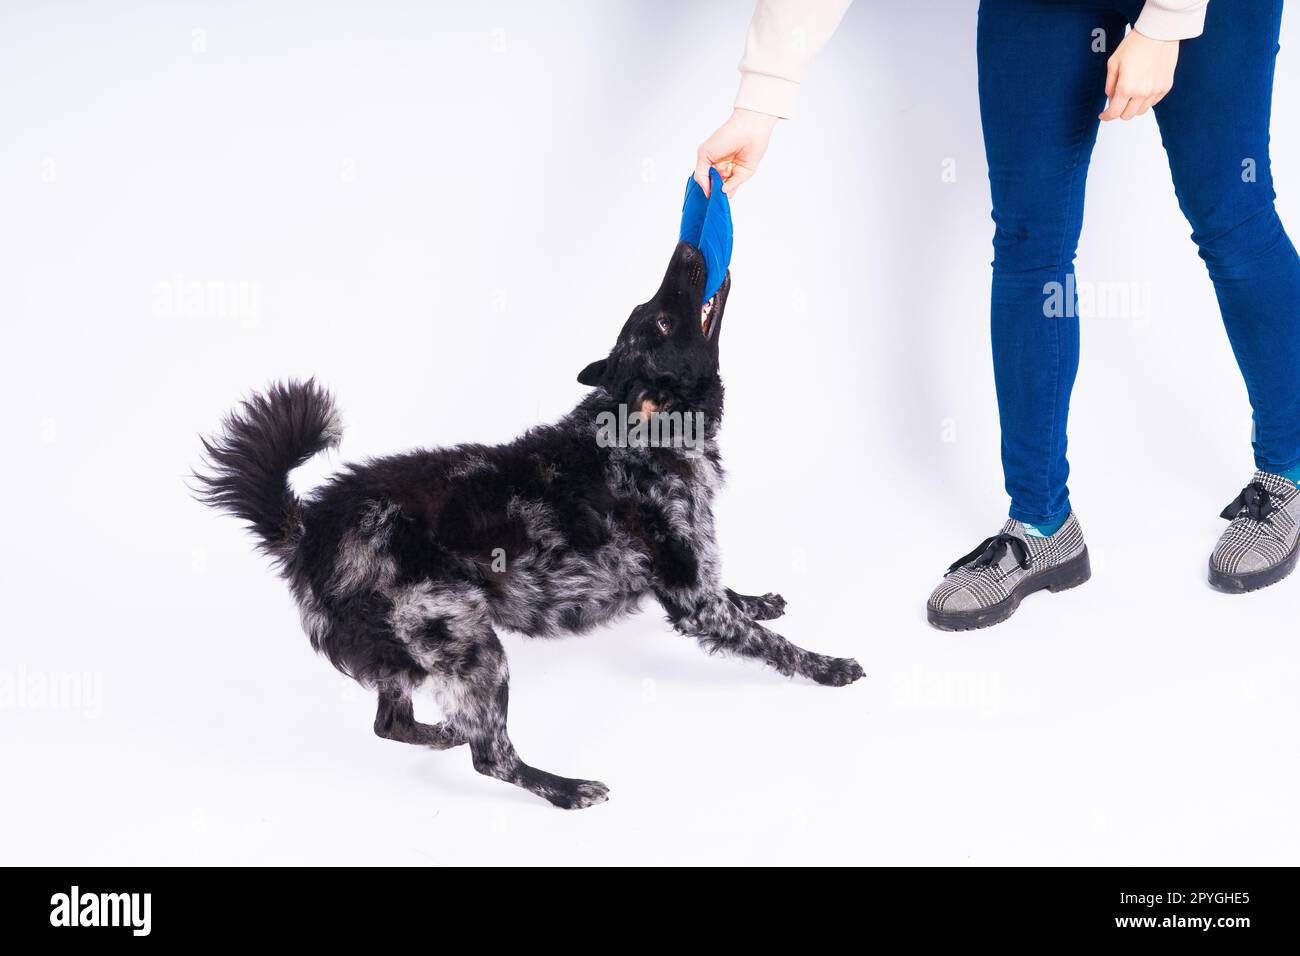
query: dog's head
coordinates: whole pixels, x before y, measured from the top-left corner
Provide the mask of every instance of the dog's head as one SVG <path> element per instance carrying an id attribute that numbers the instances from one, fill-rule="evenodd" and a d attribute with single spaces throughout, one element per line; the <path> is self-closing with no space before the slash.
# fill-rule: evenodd
<path id="1" fill-rule="evenodd" d="M 601 387 L 632 411 L 650 412 L 701 408 L 716 391 L 718 381 L 720 329 L 730 284 L 729 272 L 713 297 L 706 302 L 702 298 L 706 283 L 705 257 L 690 243 L 679 242 L 658 290 L 650 300 L 633 309 L 608 357 L 588 364 L 577 376 L 581 384 Z"/>

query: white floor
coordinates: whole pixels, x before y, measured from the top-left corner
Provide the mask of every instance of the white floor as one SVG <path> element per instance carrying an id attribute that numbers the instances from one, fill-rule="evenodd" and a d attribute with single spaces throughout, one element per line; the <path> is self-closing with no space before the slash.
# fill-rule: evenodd
<path id="1" fill-rule="evenodd" d="M 1205 864 L 1295 862 L 1300 841 L 1295 815 L 1296 642 L 1293 622 L 1300 579 L 1249 597 L 1219 596 L 1199 581 L 1208 520 L 1169 539 L 1186 557 L 1154 564 L 1148 542 L 1122 543 L 1120 519 L 1090 523 L 1097 577 L 1083 589 L 1031 599 L 1003 628 L 966 635 L 939 634 L 923 622 L 920 603 L 937 567 L 985 529 L 952 528 L 938 554 L 889 520 L 848 519 L 845 541 L 800 553 L 774 537 L 746 533 L 741 509 L 731 508 L 727 529 L 740 587 L 781 587 L 792 603 L 782 631 L 808 647 L 860 656 L 870 676 L 853 687 L 835 690 L 789 681 L 753 664 L 707 657 L 667 629 L 654 611 L 587 638 L 539 642 L 510 637 L 513 736 L 526 759 L 553 772 L 599 778 L 613 788 L 610 803 L 570 814 L 473 771 L 466 750 L 431 753 L 371 736 L 372 699 L 310 654 L 285 592 L 248 554 L 217 552 L 179 570 L 168 556 L 127 566 L 103 548 L 81 552 L 78 565 L 95 571 L 88 595 L 53 580 L 17 601 L 43 603 L 80 639 L 35 655 L 46 673 L 91 671 L 102 680 L 102 695 L 22 707 L 4 717 L 3 765 L 22 769 L 6 792 L 6 861 L 16 863 L 626 863 L 723 862 Z"/>
<path id="2" fill-rule="evenodd" d="M 80 11 L 74 30 L 57 4 L 4 14 L 0 38 L 0 252 L 4 330 L 0 684 L 0 861 L 7 863 L 873 863 L 1294 864 L 1300 861 L 1297 758 L 1300 576 L 1253 596 L 1218 595 L 1203 580 L 1221 509 L 1250 478 L 1249 407 L 1149 121 L 1104 128 L 1091 175 L 1079 274 L 1135 296 L 1085 320 L 1083 363 L 1071 413 L 1071 489 L 1093 553 L 1094 581 L 1070 593 L 1032 597 L 1004 627 L 957 636 L 928 628 L 923 603 L 945 566 L 999 528 L 1004 513 L 987 331 L 990 219 L 973 79 L 974 4 L 856 4 L 754 181 L 737 198 L 734 288 L 720 340 L 729 401 L 722 439 L 731 477 L 718 511 L 729 583 L 740 591 L 780 590 L 790 602 L 781 632 L 814 650 L 858 656 L 869 677 L 838 691 L 784 679 L 756 664 L 706 657 L 653 609 L 587 638 L 531 643 L 509 635 L 512 737 L 533 765 L 609 784 L 609 803 L 570 814 L 473 771 L 467 751 L 429 753 L 372 736 L 373 701 L 311 653 L 288 595 L 234 522 L 194 504 L 183 487 L 198 439 L 243 392 L 277 376 L 314 374 L 336 391 L 346 422 L 342 459 L 467 440 L 500 441 L 572 407 L 578 369 L 605 352 L 630 308 L 653 292 L 670 252 L 694 145 L 726 113 L 747 12 L 742 4 L 466 4 L 316 5 L 312 13 L 191 3 Z M 1277 108 L 1272 141 L 1283 219 L 1300 223 L 1296 111 Z M 1289 18 L 1277 95 L 1300 90 Z"/>

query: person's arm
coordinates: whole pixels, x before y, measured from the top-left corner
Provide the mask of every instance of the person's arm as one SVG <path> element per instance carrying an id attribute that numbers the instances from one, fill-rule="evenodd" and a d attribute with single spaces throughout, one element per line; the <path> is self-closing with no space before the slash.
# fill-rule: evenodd
<path id="1" fill-rule="evenodd" d="M 741 80 L 734 107 L 784 118 L 792 117 L 800 85 L 811 62 L 832 37 L 852 0 L 759 0 L 747 34 L 744 54 L 739 65 Z"/>
<path id="2" fill-rule="evenodd" d="M 1194 38 L 1202 33 L 1208 0 L 1147 0 L 1132 29 L 1120 44 L 1108 62 L 1106 93 L 1110 103 L 1100 117 L 1104 121 L 1119 119 L 1128 120 L 1144 114 L 1166 96 L 1173 84 L 1181 40 Z"/>
<path id="3" fill-rule="evenodd" d="M 792 116 L 799 89 L 810 63 L 831 38 L 852 0 L 758 0 L 747 36 L 744 54 L 740 63 L 741 81 L 732 116 L 698 148 L 695 178 L 707 194 L 709 188 L 708 167 L 715 167 L 724 181 L 723 191 L 730 195 L 753 175 L 767 148 L 776 120 Z"/>

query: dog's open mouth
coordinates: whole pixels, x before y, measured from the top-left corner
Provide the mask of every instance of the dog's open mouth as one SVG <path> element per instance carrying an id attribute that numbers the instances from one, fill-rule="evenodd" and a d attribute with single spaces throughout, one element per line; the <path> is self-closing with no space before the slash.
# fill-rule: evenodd
<path id="1" fill-rule="evenodd" d="M 701 329 L 706 339 L 710 338 L 714 327 L 713 318 L 713 310 L 718 297 L 718 292 L 713 297 L 703 303 L 700 314 L 700 321 Z"/>

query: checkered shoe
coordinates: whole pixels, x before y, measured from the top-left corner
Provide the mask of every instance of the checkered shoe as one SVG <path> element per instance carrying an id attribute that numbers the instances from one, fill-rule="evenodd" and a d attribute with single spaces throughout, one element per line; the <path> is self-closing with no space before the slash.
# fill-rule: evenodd
<path id="1" fill-rule="evenodd" d="M 927 618 L 932 625 L 945 630 L 965 630 L 993 625 L 1010 617 L 1026 595 L 1045 589 L 1056 592 L 1080 585 L 1090 578 L 1090 563 L 1080 524 L 1072 512 L 1058 531 L 1050 537 L 1026 536 L 1023 523 L 1010 519 L 999 534 L 986 540 L 974 550 L 954 563 L 927 603 Z"/>
<path id="2" fill-rule="evenodd" d="M 1283 476 L 1257 470 L 1251 482 L 1221 514 L 1230 524 L 1217 543 L 1209 562 L 1209 578 L 1211 585 L 1221 590 L 1236 593 L 1256 590 L 1282 580 L 1295 568 L 1300 550 L 1300 490 Z"/>

